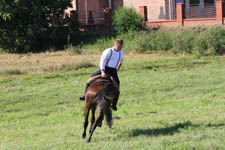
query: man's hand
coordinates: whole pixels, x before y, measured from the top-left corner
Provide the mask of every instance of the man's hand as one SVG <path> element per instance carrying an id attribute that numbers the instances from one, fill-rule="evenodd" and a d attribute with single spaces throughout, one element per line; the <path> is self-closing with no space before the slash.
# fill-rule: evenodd
<path id="1" fill-rule="evenodd" d="M 120 68 L 122 65 L 120 62 L 117 68 L 117 73 L 120 69 Z"/>
<path id="2" fill-rule="evenodd" d="M 106 78 L 107 76 L 104 70 L 101 70 L 101 77 Z"/>

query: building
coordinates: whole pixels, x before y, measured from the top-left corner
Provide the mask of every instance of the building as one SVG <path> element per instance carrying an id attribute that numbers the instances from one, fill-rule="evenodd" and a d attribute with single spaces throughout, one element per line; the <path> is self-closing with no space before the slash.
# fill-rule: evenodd
<path id="1" fill-rule="evenodd" d="M 83 24 L 100 24 L 104 23 L 104 9 L 109 8 L 112 10 L 114 10 L 121 6 L 123 6 L 123 0 L 77 0 L 78 10 L 79 21 Z"/>
<path id="2" fill-rule="evenodd" d="M 144 19 L 147 25 L 152 26 L 180 26 L 180 25 L 184 26 L 188 26 L 198 24 L 210 25 L 213 24 L 223 24 L 225 19 L 224 18 L 225 14 L 224 13 L 225 7 L 224 0 L 76 0 L 77 10 L 79 21 L 83 24 L 103 24 L 105 20 L 104 15 L 104 9 L 109 8 L 112 13 L 119 7 L 132 7 L 136 9 L 136 11 L 140 13 Z"/>

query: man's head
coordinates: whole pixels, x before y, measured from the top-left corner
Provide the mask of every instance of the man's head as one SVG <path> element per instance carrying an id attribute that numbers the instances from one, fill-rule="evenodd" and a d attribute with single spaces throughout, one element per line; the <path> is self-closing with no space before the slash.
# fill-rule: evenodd
<path id="1" fill-rule="evenodd" d="M 123 47 L 123 40 L 119 39 L 118 38 L 115 42 L 114 49 L 117 51 L 121 50 Z"/>

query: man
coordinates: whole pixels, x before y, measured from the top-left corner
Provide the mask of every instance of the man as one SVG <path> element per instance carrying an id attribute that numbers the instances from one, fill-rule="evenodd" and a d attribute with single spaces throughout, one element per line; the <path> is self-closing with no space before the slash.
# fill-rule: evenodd
<path id="1" fill-rule="evenodd" d="M 104 79 L 107 75 L 107 74 L 113 77 L 119 87 L 120 83 L 120 80 L 119 80 L 117 72 L 118 72 L 122 64 L 124 55 L 122 50 L 123 46 L 123 40 L 117 39 L 115 42 L 115 43 L 114 47 L 106 49 L 102 54 L 100 62 L 100 70 L 99 70 L 91 75 L 91 77 L 98 75 L 101 75 Z M 85 98 L 86 91 L 89 85 L 88 86 L 88 82 L 85 89 L 84 95 L 79 97 L 80 100 L 84 100 Z M 116 107 L 115 105 L 114 107 Z"/>

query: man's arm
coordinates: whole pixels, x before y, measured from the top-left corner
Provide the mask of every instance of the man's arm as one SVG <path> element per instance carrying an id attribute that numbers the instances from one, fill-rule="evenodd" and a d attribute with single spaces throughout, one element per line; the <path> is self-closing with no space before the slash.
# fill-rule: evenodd
<path id="1" fill-rule="evenodd" d="M 100 68 L 101 70 L 105 70 L 105 68 L 108 58 L 109 60 L 110 54 L 110 50 L 108 49 L 109 50 L 105 50 L 102 54 L 100 62 Z"/>
<path id="2" fill-rule="evenodd" d="M 117 68 L 117 73 L 119 71 L 121 66 L 122 66 L 122 62 L 121 64 L 120 62 Z"/>
<path id="3" fill-rule="evenodd" d="M 121 67 L 123 62 L 123 58 L 124 56 L 123 51 L 119 51 L 121 52 L 121 58 L 117 67 L 117 73 L 119 71 Z"/>
<path id="4" fill-rule="evenodd" d="M 106 50 L 103 52 L 103 53 L 101 57 L 100 63 L 101 75 L 102 77 L 106 77 L 107 76 L 105 72 L 105 67 L 108 60 L 111 54 L 112 53 L 110 49 Z"/>

